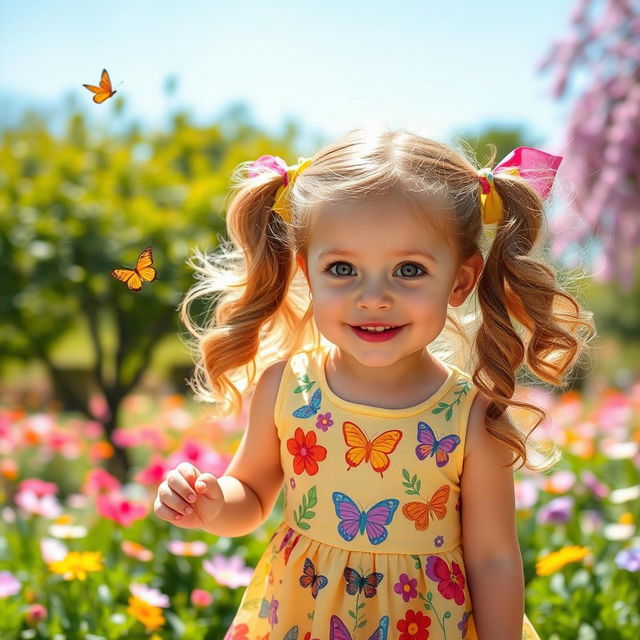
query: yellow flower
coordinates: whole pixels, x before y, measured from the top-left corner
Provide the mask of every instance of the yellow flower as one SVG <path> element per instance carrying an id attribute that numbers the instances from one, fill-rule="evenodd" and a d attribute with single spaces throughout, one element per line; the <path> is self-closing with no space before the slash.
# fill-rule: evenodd
<path id="1" fill-rule="evenodd" d="M 538 559 L 536 566 L 536 575 L 549 575 L 558 571 L 563 568 L 566 564 L 581 560 L 590 554 L 590 547 L 568 546 L 556 551 L 548 554 Z"/>
<path id="2" fill-rule="evenodd" d="M 103 569 L 101 552 L 69 552 L 63 560 L 49 563 L 49 569 L 56 574 L 63 574 L 65 580 L 70 580 L 74 579 L 85 580 L 87 572 L 97 571 Z"/>
<path id="3" fill-rule="evenodd" d="M 165 620 L 163 616 L 161 608 L 154 606 L 135 596 L 131 595 L 129 598 L 129 606 L 126 611 L 130 614 L 144 625 L 147 631 L 154 631 L 164 624 Z"/>
<path id="4" fill-rule="evenodd" d="M 634 522 L 633 514 L 631 512 L 627 511 L 628 512 L 624 512 L 618 519 L 618 522 L 622 524 L 633 524 Z"/>

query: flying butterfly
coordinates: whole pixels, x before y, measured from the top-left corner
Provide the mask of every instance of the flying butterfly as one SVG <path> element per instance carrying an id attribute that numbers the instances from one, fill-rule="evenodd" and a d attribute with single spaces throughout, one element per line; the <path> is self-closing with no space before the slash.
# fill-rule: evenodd
<path id="1" fill-rule="evenodd" d="M 127 284 L 129 290 L 137 292 L 141 290 L 143 281 L 151 282 L 157 278 L 157 270 L 152 266 L 153 262 L 152 251 L 152 247 L 147 247 L 141 253 L 138 258 L 135 269 L 123 268 L 116 268 L 111 271 L 111 275 L 117 279 Z"/>
<path id="2" fill-rule="evenodd" d="M 449 485 L 443 485 L 435 491 L 431 500 L 426 502 L 416 501 L 409 502 L 402 507 L 402 513 L 409 520 L 414 521 L 415 527 L 418 531 L 423 531 L 427 529 L 429 524 L 429 515 L 435 521 L 436 517 L 441 520 L 445 517 L 447 510 L 446 503 L 448 499 L 450 491 Z"/>
<path id="3" fill-rule="evenodd" d="M 99 86 L 87 84 L 82 85 L 96 95 L 93 96 L 93 101 L 99 104 L 103 103 L 109 98 L 113 96 L 117 91 L 113 89 L 111 83 L 109 75 L 106 69 L 103 69 L 101 75 Z"/>

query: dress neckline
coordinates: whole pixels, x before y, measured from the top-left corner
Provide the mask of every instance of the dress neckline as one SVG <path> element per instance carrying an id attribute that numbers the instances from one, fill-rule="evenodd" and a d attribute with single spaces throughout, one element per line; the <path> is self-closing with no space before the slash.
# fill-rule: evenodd
<path id="1" fill-rule="evenodd" d="M 349 401 L 337 395 L 329 386 L 326 375 L 325 366 L 331 350 L 328 346 L 320 350 L 320 356 L 315 358 L 315 363 L 318 370 L 317 377 L 324 396 L 333 403 L 352 412 L 381 417 L 404 417 L 418 414 L 430 408 L 447 392 L 454 382 L 458 374 L 462 373 L 457 366 L 445 362 L 436 356 L 432 355 L 448 372 L 447 378 L 433 394 L 416 405 L 400 408 L 386 408 Z"/>

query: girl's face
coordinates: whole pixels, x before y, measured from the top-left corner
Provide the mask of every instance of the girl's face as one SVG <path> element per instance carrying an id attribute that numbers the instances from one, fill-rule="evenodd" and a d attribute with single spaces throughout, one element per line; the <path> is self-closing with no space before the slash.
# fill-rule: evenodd
<path id="1" fill-rule="evenodd" d="M 307 279 L 313 298 L 314 317 L 319 330 L 329 341 L 351 354 L 362 364 L 368 366 L 388 366 L 403 358 L 421 351 L 440 334 L 445 324 L 448 304 L 455 306 L 461 305 L 473 288 L 482 268 L 482 257 L 479 253 L 466 264 L 456 269 L 456 257 L 443 238 L 409 209 L 382 203 L 376 204 L 345 204 L 324 209 L 312 223 L 307 265 L 300 255 L 297 260 Z M 366 341 L 352 329 L 369 323 L 403 326 L 395 336 L 385 341 Z"/>

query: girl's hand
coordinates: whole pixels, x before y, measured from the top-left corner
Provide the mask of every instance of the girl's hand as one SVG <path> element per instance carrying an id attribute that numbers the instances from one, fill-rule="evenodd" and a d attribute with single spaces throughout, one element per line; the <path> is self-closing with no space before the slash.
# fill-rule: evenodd
<path id="1" fill-rule="evenodd" d="M 224 496 L 215 476 L 210 473 L 201 473 L 192 463 L 182 462 L 174 469 L 168 472 L 163 482 L 159 485 L 157 494 L 154 504 L 154 513 L 160 518 L 183 528 L 204 528 L 210 525 L 220 513 L 224 504 Z"/>

